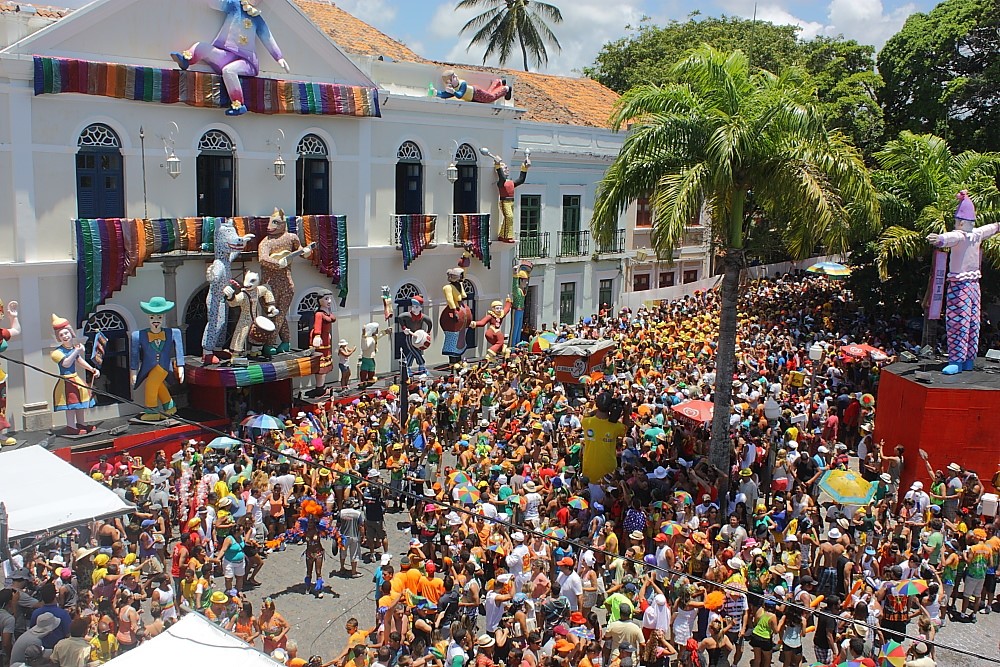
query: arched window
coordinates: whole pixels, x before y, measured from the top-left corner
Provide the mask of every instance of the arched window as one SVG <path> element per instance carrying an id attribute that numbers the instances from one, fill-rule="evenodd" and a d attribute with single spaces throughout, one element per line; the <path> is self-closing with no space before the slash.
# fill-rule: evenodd
<path id="1" fill-rule="evenodd" d="M 104 405 L 115 403 L 114 399 L 103 392 L 128 401 L 131 397 L 129 355 L 129 334 L 128 325 L 119 314 L 111 310 L 101 310 L 92 314 L 85 324 L 84 331 L 88 337 L 86 353 L 87 359 L 93 363 L 93 348 L 98 331 L 108 339 L 104 344 L 103 358 L 100 368 L 101 376 L 94 381 L 94 388 L 101 392 L 96 394 L 97 404 Z"/>
<path id="2" fill-rule="evenodd" d="M 197 215 L 201 217 L 211 216 L 218 217 L 230 217 L 236 215 L 236 147 L 232 140 L 225 132 L 218 130 L 210 130 L 202 136 L 199 142 L 199 154 L 197 158 Z"/>
<path id="3" fill-rule="evenodd" d="M 76 157 L 76 170 L 78 218 L 118 218 L 125 217 L 125 208 L 123 162 L 120 138 L 111 128 L 103 124 L 93 124 L 84 129 L 78 139 L 78 151 Z"/>
<path id="4" fill-rule="evenodd" d="M 330 201 L 330 184 L 329 153 L 326 143 L 316 134 L 308 134 L 301 139 L 297 148 L 296 175 L 297 211 L 298 215 L 329 215 L 331 210 Z"/>
<path id="5" fill-rule="evenodd" d="M 311 346 L 310 332 L 314 321 L 314 314 L 319 308 L 319 292 L 311 292 L 304 296 L 298 306 L 297 311 L 299 318 L 297 325 L 297 345 L 298 349 L 305 350 Z"/>
<path id="6" fill-rule="evenodd" d="M 419 146 L 408 140 L 400 146 L 397 152 L 396 179 L 396 214 L 418 214 L 423 213 L 423 173 L 422 156 Z"/>
<path id="7" fill-rule="evenodd" d="M 458 169 L 458 178 L 453 187 L 453 212 L 457 214 L 477 213 L 479 209 L 478 190 L 478 157 L 474 148 L 468 144 L 462 144 L 458 149 L 454 157 L 455 163 Z"/>

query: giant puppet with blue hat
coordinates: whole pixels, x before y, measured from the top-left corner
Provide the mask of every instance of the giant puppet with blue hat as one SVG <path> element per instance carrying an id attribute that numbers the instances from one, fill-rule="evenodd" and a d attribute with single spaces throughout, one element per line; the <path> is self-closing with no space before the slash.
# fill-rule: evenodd
<path id="1" fill-rule="evenodd" d="M 132 332 L 130 350 L 131 379 L 134 390 L 143 384 L 142 401 L 145 410 L 140 419 L 144 421 L 159 421 L 176 412 L 176 407 L 166 383 L 168 377 L 175 373 L 179 382 L 184 382 L 184 352 L 181 331 L 176 328 L 164 328 L 165 315 L 175 307 L 175 303 L 156 295 L 147 302 L 140 302 L 140 308 L 148 316 L 149 328 Z"/>

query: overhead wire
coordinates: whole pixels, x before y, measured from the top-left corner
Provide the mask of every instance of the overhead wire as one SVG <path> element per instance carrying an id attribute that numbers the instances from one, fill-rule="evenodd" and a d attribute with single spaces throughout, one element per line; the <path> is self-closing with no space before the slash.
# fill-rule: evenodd
<path id="1" fill-rule="evenodd" d="M 586 544 L 574 539 L 553 537 L 532 526 L 485 515 L 473 509 L 435 498 L 434 504 L 471 517 L 479 518 L 496 525 L 536 536 L 548 541 L 568 544 L 578 549 L 581 554 L 585 551 L 600 553 L 612 559 L 620 559 L 647 570 L 653 570 L 692 581 L 735 594 L 746 595 L 747 591 L 741 588 L 663 566 L 650 564 L 635 558 L 612 553 L 598 547 Z M 334 470 L 326 465 L 312 461 L 265 444 L 258 444 L 247 438 L 234 438 L 245 445 L 257 448 L 274 455 L 298 462 L 306 466 L 321 469 L 356 480 L 397 496 L 402 495 L 418 501 L 431 501 L 428 497 L 403 489 L 393 489 L 383 482 L 364 478 L 352 471 Z M 914 642 L 923 642 L 931 646 L 1000 665 L 1000 657 L 993 657 L 977 653 L 952 645 L 892 630 L 891 633 Z M 829 618 L 839 622 L 846 621 L 840 615 L 824 610 L 807 606 L 791 600 L 782 600 L 769 595 L 764 597 L 778 601 L 781 605 L 798 609 L 806 613 Z M 168 415 L 160 410 L 155 410 L 160 415 L 223 437 L 232 437 L 229 433 L 173 414 Z M 23 361 L 0 354 L 0 358 L 55 379 L 65 379 L 57 374 Z M 150 408 L 130 399 L 125 399 L 80 383 L 76 383 L 88 388 L 91 392 L 110 397 L 148 412 Z M 861 620 L 849 619 L 852 624 L 861 625 L 876 632 L 884 632 L 884 628 Z"/>

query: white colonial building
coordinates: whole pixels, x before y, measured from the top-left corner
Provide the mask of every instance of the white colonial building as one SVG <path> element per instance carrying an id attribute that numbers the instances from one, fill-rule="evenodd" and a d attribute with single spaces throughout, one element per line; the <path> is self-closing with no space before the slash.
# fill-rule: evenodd
<path id="1" fill-rule="evenodd" d="M 588 232 L 597 183 L 620 148 L 623 137 L 608 130 L 606 122 L 616 95 L 593 81 L 430 62 L 330 3 L 283 0 L 261 2 L 262 13 L 292 72 L 287 75 L 260 46 L 261 79 L 278 81 L 258 95 L 269 111 L 228 118 L 218 106 L 203 106 L 220 87 L 205 77 L 177 86 L 170 53 L 216 36 L 222 16 L 203 0 L 99 0 L 72 12 L 0 1 L 0 218 L 0 300 L 19 300 L 22 335 L 10 342 L 10 357 L 53 372 L 50 313 L 76 319 L 81 295 L 96 290 L 90 282 L 110 281 L 107 267 L 120 259 L 113 245 L 80 244 L 77 219 L 122 219 L 126 227 L 162 220 L 267 216 L 277 206 L 291 215 L 346 216 L 348 293 L 333 334 L 356 345 L 365 322 L 383 322 L 380 287 L 387 284 L 396 298 L 422 293 L 435 324 L 441 307 L 445 270 L 457 263 L 469 239 L 460 215 L 491 214 L 490 267 L 473 257 L 465 284 L 480 317 L 491 301 L 509 295 L 515 258 L 534 262 L 524 320 L 533 326 L 575 321 L 616 300 L 626 287 L 626 229 L 608 247 L 596 247 Z M 170 238 L 122 285 L 82 315 L 85 331 L 102 330 L 110 339 L 100 387 L 128 397 L 127 333 L 145 325 L 138 302 L 159 294 L 177 302 L 173 324 L 184 329 L 188 354 L 198 354 L 205 320 L 206 267 L 212 256 L 190 239 Z M 51 411 L 52 378 L 2 361 L 8 373 L 8 416 L 16 429 L 62 424 Z M 517 244 L 499 243 L 496 178 L 492 162 L 479 153 L 484 146 L 501 155 L 515 172 L 529 149 L 532 165 L 526 182 L 516 189 Z M 482 104 L 439 99 L 427 94 L 447 66 L 474 84 L 504 75 L 514 87 L 513 100 Z M 337 288 L 307 260 L 294 262 L 293 341 L 305 348 L 318 288 Z M 404 237 L 417 217 L 432 228 L 427 245 L 404 269 Z M 129 413 L 129 407 L 103 400 L 97 418 Z M 233 263 L 234 278 L 258 267 L 253 254 Z M 379 371 L 394 368 L 391 344 L 379 350 Z M 297 83 L 301 99 L 288 99 L 282 81 Z M 81 268 L 80 248 L 102 248 Z M 428 361 L 440 361 L 440 341 L 435 339 Z M 330 83 L 347 96 L 334 105 Z"/>

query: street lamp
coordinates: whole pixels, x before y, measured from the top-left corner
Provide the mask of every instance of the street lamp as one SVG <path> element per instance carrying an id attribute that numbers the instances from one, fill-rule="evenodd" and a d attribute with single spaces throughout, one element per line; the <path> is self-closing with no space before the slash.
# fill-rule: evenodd
<path id="1" fill-rule="evenodd" d="M 273 172 L 276 179 L 280 181 L 286 176 L 286 164 L 281 155 L 281 142 L 285 137 L 283 130 L 279 128 L 276 133 L 280 138 L 276 140 L 277 153 L 277 157 L 273 163 Z"/>
<path id="2" fill-rule="evenodd" d="M 165 136 L 161 134 L 159 138 L 163 141 L 164 150 L 167 157 L 163 165 L 171 179 L 176 179 L 181 175 L 182 167 L 181 161 L 175 154 L 175 145 L 177 136 L 179 132 L 179 127 L 176 122 L 171 122 L 172 130 Z"/>

